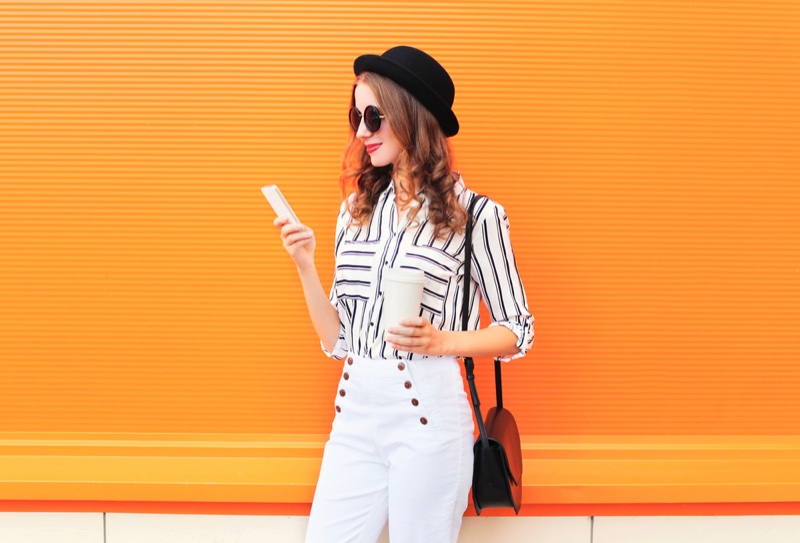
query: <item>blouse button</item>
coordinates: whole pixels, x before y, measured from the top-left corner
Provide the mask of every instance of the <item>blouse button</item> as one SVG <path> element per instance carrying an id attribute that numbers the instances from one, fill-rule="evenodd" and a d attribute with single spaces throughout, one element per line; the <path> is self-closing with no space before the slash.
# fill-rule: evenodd
<path id="1" fill-rule="evenodd" d="M 339 391 L 339 395 L 343 397 L 346 395 L 346 391 L 344 389 L 340 389 Z"/>
<path id="2" fill-rule="evenodd" d="M 404 384 L 404 385 L 406 389 L 410 389 L 412 387 L 412 383 L 410 381 L 406 381 Z"/>
<path id="3" fill-rule="evenodd" d="M 349 378 L 349 374 L 348 372 L 344 372 L 343 377 L 346 380 L 350 379 Z"/>
<path id="4" fill-rule="evenodd" d="M 341 412 L 341 407 L 337 405 L 336 404 L 335 410 L 339 413 Z"/>
<path id="5" fill-rule="evenodd" d="M 353 363 L 353 359 L 354 358 L 350 357 L 347 359 L 347 363 L 348 365 L 352 365 Z"/>
<path id="6" fill-rule="evenodd" d="M 428 421 L 425 417 L 421 417 L 420 420 L 420 422 L 424 425 L 425 425 L 429 422 Z"/>
<path id="7" fill-rule="evenodd" d="M 419 405 L 419 401 L 415 398 L 414 397 L 411 401 L 411 402 L 413 406 L 417 406 Z"/>
<path id="8" fill-rule="evenodd" d="M 402 371 L 405 369 L 406 365 L 402 362 L 400 362 L 397 367 L 398 367 L 399 370 Z"/>

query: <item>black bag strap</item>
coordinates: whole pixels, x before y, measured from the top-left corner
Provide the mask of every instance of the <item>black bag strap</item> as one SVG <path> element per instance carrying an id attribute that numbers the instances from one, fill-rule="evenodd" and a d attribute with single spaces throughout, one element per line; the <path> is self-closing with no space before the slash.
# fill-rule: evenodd
<path id="1" fill-rule="evenodd" d="M 464 287 L 462 306 L 462 330 L 468 330 L 468 320 L 471 278 L 472 244 L 473 220 L 473 214 L 476 204 L 487 197 L 477 194 L 470 203 L 467 210 L 467 221 L 465 237 L 465 254 Z M 488 447 L 488 437 L 480 409 L 480 403 L 474 377 L 474 360 L 470 357 L 464 357 L 465 370 L 476 420 L 479 430 L 481 442 L 484 447 Z M 500 360 L 495 358 L 495 373 L 497 406 L 498 410 L 502 408 L 502 388 Z"/>

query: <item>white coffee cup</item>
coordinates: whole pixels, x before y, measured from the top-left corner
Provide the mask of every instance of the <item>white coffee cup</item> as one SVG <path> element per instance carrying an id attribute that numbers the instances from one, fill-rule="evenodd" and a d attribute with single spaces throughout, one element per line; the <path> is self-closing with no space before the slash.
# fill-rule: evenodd
<path id="1" fill-rule="evenodd" d="M 384 300 L 383 315 L 383 324 L 385 329 L 398 325 L 400 321 L 407 318 L 419 316 L 421 302 L 425 280 L 425 274 L 420 270 L 401 268 L 388 268 L 383 271 Z"/>

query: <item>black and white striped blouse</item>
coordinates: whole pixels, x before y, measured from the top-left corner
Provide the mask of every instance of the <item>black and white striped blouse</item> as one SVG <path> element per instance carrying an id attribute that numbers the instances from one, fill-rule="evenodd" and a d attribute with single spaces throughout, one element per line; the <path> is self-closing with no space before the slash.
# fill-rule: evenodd
<path id="1" fill-rule="evenodd" d="M 341 326 L 340 336 L 333 350 L 329 352 L 323 348 L 328 356 L 341 360 L 349 352 L 368 358 L 419 359 L 427 356 L 392 349 L 383 340 L 382 314 L 384 301 L 382 276 L 384 268 L 403 267 L 422 270 L 425 274 L 421 313 L 439 330 L 460 330 L 463 289 L 464 234 L 451 234 L 444 238 L 434 239 L 432 223 L 428 223 L 425 202 L 413 225 L 405 217 L 398 225 L 394 186 L 391 182 L 376 203 L 369 225 L 349 226 L 350 216 L 343 202 L 337 223 L 335 248 L 336 268 L 330 298 L 339 315 Z M 480 323 L 480 298 L 485 300 L 494 326 L 505 326 L 516 334 L 519 353 L 503 359 L 510 360 L 523 356 L 533 343 L 533 322 L 510 242 L 508 219 L 503 207 L 485 198 L 475 209 L 470 293 L 469 330 L 478 330 Z M 466 208 L 476 194 L 466 188 L 461 179 L 455 188 L 461 204 Z"/>

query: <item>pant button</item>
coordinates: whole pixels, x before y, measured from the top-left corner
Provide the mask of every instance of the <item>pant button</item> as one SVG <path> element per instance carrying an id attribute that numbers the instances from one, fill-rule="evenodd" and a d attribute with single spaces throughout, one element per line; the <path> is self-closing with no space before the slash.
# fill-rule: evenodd
<path id="1" fill-rule="evenodd" d="M 339 391 L 339 395 L 343 397 L 346 395 L 346 391 L 344 389 L 340 389 Z"/>
<path id="2" fill-rule="evenodd" d="M 419 401 L 415 398 L 414 397 L 411 401 L 411 402 L 413 406 L 417 406 L 419 405 Z"/>
<path id="3" fill-rule="evenodd" d="M 404 384 L 404 385 L 406 389 L 410 389 L 412 387 L 412 383 L 410 381 L 406 381 Z"/>
<path id="4" fill-rule="evenodd" d="M 405 369 L 406 365 L 402 362 L 400 362 L 397 367 L 398 367 L 399 370 L 402 371 Z"/>
<path id="5" fill-rule="evenodd" d="M 340 413 L 341 411 L 341 407 L 337 405 L 336 404 L 335 410 Z"/>
<path id="6" fill-rule="evenodd" d="M 346 372 L 343 374 L 343 378 L 346 380 L 350 379 L 349 378 L 349 373 Z"/>
<path id="7" fill-rule="evenodd" d="M 350 357 L 347 359 L 347 363 L 348 365 L 352 365 L 353 363 L 353 359 L 354 358 Z"/>
<path id="8" fill-rule="evenodd" d="M 428 421 L 425 417 L 421 417 L 420 420 L 420 422 L 424 425 L 425 425 L 429 422 Z"/>

